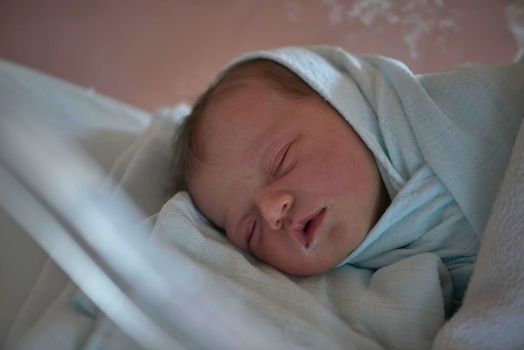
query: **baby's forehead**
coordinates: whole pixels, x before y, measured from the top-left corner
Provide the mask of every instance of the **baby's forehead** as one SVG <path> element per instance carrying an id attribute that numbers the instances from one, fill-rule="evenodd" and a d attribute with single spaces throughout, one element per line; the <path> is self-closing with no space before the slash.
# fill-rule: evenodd
<path id="1" fill-rule="evenodd" d="M 262 124 L 266 122 L 265 118 L 272 118 L 272 103 L 279 93 L 274 91 L 263 82 L 253 81 L 243 81 L 235 84 L 227 86 L 222 90 L 218 91 L 206 108 L 201 123 L 205 135 L 211 137 L 216 134 L 237 132 L 236 136 L 254 131 Z"/>
<path id="2" fill-rule="evenodd" d="M 247 97 L 255 99 L 261 100 L 269 94 L 274 94 L 277 92 L 273 85 L 268 81 L 259 77 L 245 77 L 235 78 L 234 77 L 225 79 L 215 86 L 209 98 L 208 105 L 209 108 L 227 102 L 239 102 Z"/>

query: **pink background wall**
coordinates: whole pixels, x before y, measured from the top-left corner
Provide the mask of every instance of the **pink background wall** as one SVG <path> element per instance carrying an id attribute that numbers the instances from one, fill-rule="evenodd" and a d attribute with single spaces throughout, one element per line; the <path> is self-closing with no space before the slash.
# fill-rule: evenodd
<path id="1" fill-rule="evenodd" d="M 510 0 L 312 0 L 88 0 L 0 0 L 0 57 L 30 66 L 84 86 L 93 87 L 99 92 L 148 110 L 193 99 L 204 89 L 220 68 L 237 55 L 247 51 L 286 45 L 331 44 L 340 46 L 355 53 L 378 53 L 403 60 L 416 72 L 432 72 L 441 71 L 463 62 L 498 63 L 511 62 L 517 50 L 515 41 L 508 29 L 504 11 Z"/>

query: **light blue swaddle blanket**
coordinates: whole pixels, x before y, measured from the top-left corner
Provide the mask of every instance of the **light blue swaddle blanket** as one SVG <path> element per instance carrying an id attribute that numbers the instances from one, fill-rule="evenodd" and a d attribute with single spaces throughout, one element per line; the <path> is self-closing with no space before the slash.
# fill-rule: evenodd
<path id="1" fill-rule="evenodd" d="M 379 56 L 359 57 L 351 55 L 340 48 L 322 46 L 305 48 L 292 47 L 248 54 L 233 63 L 260 58 L 270 59 L 286 66 L 297 74 L 338 110 L 373 152 L 392 202 L 390 206 L 360 246 L 349 255 L 343 263 L 375 269 L 394 263 L 403 258 L 424 252 L 433 252 L 439 255 L 450 271 L 453 279 L 455 304 L 460 304 L 472 271 L 484 227 L 508 162 L 516 134 L 524 114 L 524 66 L 522 62 L 494 68 L 475 65 L 465 65 L 444 74 L 414 75 L 402 62 Z"/>

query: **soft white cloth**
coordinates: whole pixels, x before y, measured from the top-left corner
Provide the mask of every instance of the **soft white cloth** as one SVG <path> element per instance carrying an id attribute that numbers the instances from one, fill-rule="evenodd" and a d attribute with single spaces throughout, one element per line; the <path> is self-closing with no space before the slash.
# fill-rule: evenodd
<path id="1" fill-rule="evenodd" d="M 475 268 L 462 307 L 444 327 L 439 333 L 434 344 L 434 349 L 503 349 L 507 350 L 524 348 L 524 185 L 524 123 L 520 129 L 509 166 L 499 194 L 495 203 L 486 228 Z"/>
<path id="2" fill-rule="evenodd" d="M 163 204 L 174 194 L 170 192 L 169 185 L 173 134 L 175 129 L 191 109 L 187 104 L 180 104 L 173 108 L 163 108 L 156 112 L 149 126 L 133 144 L 119 157 L 111 170 L 111 175 L 108 182 L 108 186 L 119 185 L 115 188 L 109 190 L 124 191 L 136 204 L 146 218 L 159 212 Z"/>
<path id="3" fill-rule="evenodd" d="M 0 58 L 0 119 L 9 118 L 15 120 L 30 116 L 71 140 L 80 147 L 103 168 L 109 171 L 117 158 L 147 126 L 151 119 L 151 115 L 144 111 L 99 94 L 94 90 L 75 85 L 43 73 Z M 6 345 L 8 333 L 10 339 L 16 339 L 30 327 L 65 285 L 67 278 L 34 242 L 21 226 L 16 223 L 4 210 L 0 208 L 0 349 Z"/>
<path id="4" fill-rule="evenodd" d="M 397 261 L 376 271 L 347 265 L 321 276 L 302 278 L 289 277 L 264 264 L 235 248 L 225 240 L 224 236 L 210 228 L 194 208 L 186 193 L 180 193 L 166 203 L 159 212 L 150 242 L 164 253 L 184 254 L 198 279 L 192 280 L 190 275 L 180 273 L 181 267 L 166 266 L 166 275 L 193 285 L 195 307 L 211 293 L 223 300 L 222 313 L 210 314 L 209 322 L 224 324 L 229 335 L 238 338 L 237 348 L 314 348 L 379 349 L 383 348 L 422 349 L 430 347 L 435 335 L 444 323 L 445 311 L 450 306 L 451 282 L 447 271 L 435 253 L 418 254 Z M 44 315 L 25 341 L 29 348 L 49 349 L 86 348 L 120 349 L 126 346 L 135 347 L 107 318 L 86 302 L 87 308 L 78 307 L 82 294 L 75 293 L 59 299 Z M 126 185 L 141 207 L 150 211 L 163 205 L 160 188 L 165 184 L 161 176 L 155 178 L 155 182 L 147 182 L 151 170 L 146 164 L 157 164 L 169 156 L 169 136 L 177 124 L 177 117 L 164 116 L 155 118 L 148 133 L 138 140 L 136 146 L 123 157 L 114 172 Z M 508 267 L 512 261 L 499 265 L 500 254 L 492 261 L 488 255 L 492 244 L 487 240 L 482 249 L 487 251 L 486 260 L 489 264 L 482 264 L 477 267 L 472 281 L 484 281 L 490 263 L 498 265 L 489 275 L 502 279 L 510 294 L 490 285 L 492 306 L 503 305 L 508 313 L 498 312 L 500 317 L 518 328 L 521 324 L 522 284 L 510 282 L 513 275 L 522 279 L 522 264 Z M 472 292 L 466 296 L 464 310 L 474 310 L 486 299 Z M 60 343 L 60 332 L 66 332 L 73 325 L 81 328 L 69 332 L 80 335 L 75 341 Z M 157 195 L 148 196 L 141 204 L 142 190 L 132 189 L 137 186 L 145 186 Z M 438 339 L 445 346 L 458 344 L 447 332 Z M 513 219 L 522 217 L 522 203 L 515 202 Z M 515 235 L 515 239 L 511 241 L 517 251 L 522 251 L 522 236 Z M 249 322 L 227 317 L 240 310 Z M 255 343 L 240 330 L 248 330 L 257 336 Z M 507 222 L 522 233 L 521 222 Z M 205 330 L 207 325 L 202 322 L 202 337 L 211 337 Z M 490 319 L 483 315 L 477 319 L 489 323 Z M 460 335 L 475 337 L 474 330 Z M 176 286 L 173 286 L 172 297 L 177 299 Z M 427 169 L 418 173 L 423 175 L 434 169 Z M 452 329 L 460 311 L 450 324 Z M 426 88 L 431 88 L 431 80 L 427 80 Z M 151 141 L 157 146 L 147 147 Z M 518 334 L 510 334 L 518 341 Z M 395 189 L 393 181 L 388 188 Z M 516 165 L 516 169 L 522 169 L 522 165 Z M 468 324 L 466 330 L 475 325 Z"/>
<path id="5" fill-rule="evenodd" d="M 515 56 L 515 61 L 524 59 L 524 0 L 516 0 L 507 5 L 506 10 L 505 9 L 506 18 L 508 22 L 509 28 L 514 36 L 518 47 L 518 51 Z"/>
<path id="6" fill-rule="evenodd" d="M 346 266 L 324 275 L 307 278 L 292 278 L 281 273 L 233 247 L 223 235 L 210 228 L 193 206 L 187 194 L 179 193 L 161 208 L 150 242 L 167 254 L 186 256 L 192 272 L 189 277 L 174 261 L 173 266 L 166 266 L 165 276 L 193 286 L 192 300 L 195 308 L 202 308 L 210 292 L 224 304 L 220 313 L 209 308 L 209 319 L 205 321 L 224 325 L 224 332 L 235 339 L 236 348 L 265 348 L 300 349 L 304 348 L 355 349 L 420 349 L 429 347 L 436 333 L 445 322 L 445 310 L 449 304 L 451 285 L 448 273 L 436 255 L 431 253 L 414 256 L 377 271 Z M 19 345 L 20 349 L 66 349 L 70 348 L 101 349 L 117 349 L 136 346 L 122 333 L 80 293 L 68 290 L 51 306 Z M 171 117 L 164 115 L 155 117 L 149 128 L 131 149 L 139 150 L 123 156 L 118 166 L 130 170 L 121 180 L 142 177 L 139 173 L 152 171 L 146 165 L 166 158 L 170 136 L 177 123 L 176 113 Z M 145 186 L 156 194 L 165 182 L 156 180 L 146 183 L 129 182 L 130 186 Z M 162 204 L 162 196 L 144 198 L 149 208 Z M 175 284 L 171 295 L 177 299 L 177 288 Z M 210 337 L 202 325 L 202 338 Z M 212 337 L 206 341 L 221 348 Z M 60 332 L 69 332 L 69 336 L 60 339 Z M 233 314 L 245 315 L 244 319 L 232 318 Z M 188 342 L 189 349 L 197 345 Z M 246 337 L 251 332 L 257 337 Z M 137 196 L 138 205 L 144 205 Z"/>
<path id="7" fill-rule="evenodd" d="M 434 336 L 445 320 L 445 311 L 450 305 L 451 282 L 448 273 L 436 255 L 426 254 L 416 256 L 375 272 L 371 270 L 346 266 L 321 276 L 306 278 L 292 278 L 281 273 L 233 247 L 222 234 L 212 230 L 197 211 L 186 193 L 180 193 L 166 203 L 156 217 L 156 224 L 151 236 L 151 242 L 164 252 L 185 255 L 199 276 L 198 282 L 186 281 L 195 285 L 194 303 L 205 302 L 206 293 L 212 293 L 219 296 L 224 305 L 235 305 L 235 312 L 256 317 L 248 324 L 239 324 L 226 313 L 210 317 L 232 326 L 227 328 L 237 330 L 238 347 L 275 348 L 356 348 L 369 349 L 392 348 L 413 349 L 428 348 Z M 165 183 L 167 172 L 155 177 L 155 181 L 137 182 L 129 179 L 142 177 L 151 171 L 147 164 L 169 161 L 170 138 L 186 108 L 182 107 L 156 115 L 148 129 L 115 166 L 127 169 L 120 178 L 122 185 L 128 188 L 139 186 L 158 194 Z M 121 341 L 120 337 L 99 337 L 111 328 L 111 323 L 98 321 L 105 315 L 98 314 L 96 327 L 85 342 L 103 344 L 105 348 L 118 348 Z M 162 196 L 138 196 L 134 199 L 143 207 L 146 202 L 151 209 L 162 204 Z M 264 341 L 245 342 L 243 327 L 256 331 Z M 174 267 L 166 270 L 176 279 L 188 278 Z"/>
<path id="8" fill-rule="evenodd" d="M 416 76 L 401 62 L 380 56 L 356 57 L 339 48 L 323 46 L 306 48 L 286 48 L 249 54 L 238 60 L 243 61 L 259 58 L 266 58 L 283 64 L 301 77 L 323 97 L 336 108 L 361 137 L 373 153 L 392 201 L 390 206 L 360 246 L 349 255 L 344 263 L 369 268 L 378 268 L 392 264 L 406 257 L 425 252 L 433 252 L 441 258 L 452 274 L 455 304 L 459 306 L 470 277 L 484 227 L 508 162 L 516 133 L 524 114 L 524 62 L 498 67 L 465 65 L 446 73 Z"/>
<path id="9" fill-rule="evenodd" d="M 195 304 L 199 301 L 198 295 L 211 288 L 225 304 L 234 303 L 246 313 L 257 315 L 257 320 L 248 326 L 269 333 L 263 343 L 253 344 L 256 348 L 273 348 L 292 349 L 296 348 L 327 349 L 345 348 L 350 349 L 424 349 L 430 346 L 435 331 L 441 327 L 449 301 L 451 285 L 448 273 L 436 255 L 430 253 L 413 256 L 374 272 L 368 269 L 357 268 L 347 265 L 322 275 L 305 278 L 295 278 L 287 276 L 232 246 L 223 235 L 210 228 L 195 209 L 187 193 L 179 193 L 164 206 L 158 216 L 152 239 L 165 249 L 182 250 L 206 276 L 207 283 L 195 291 Z M 227 319 L 228 314 L 214 316 Z M 240 338 L 243 332 L 233 335 Z"/>

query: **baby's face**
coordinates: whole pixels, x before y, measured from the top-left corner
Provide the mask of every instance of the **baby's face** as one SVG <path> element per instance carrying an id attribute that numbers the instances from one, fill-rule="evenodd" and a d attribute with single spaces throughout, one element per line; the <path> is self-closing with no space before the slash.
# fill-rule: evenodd
<path id="1" fill-rule="evenodd" d="M 303 276 L 318 274 L 333 268 L 361 243 L 384 209 L 387 197 L 372 154 L 351 127 L 326 103 L 316 97 L 296 98 L 288 97 L 276 92 L 260 81 L 250 81 L 224 93 L 207 109 L 201 123 L 199 142 L 203 142 L 206 159 L 196 165 L 189 178 L 189 190 L 196 205 L 211 221 L 225 230 L 228 238 L 233 244 L 286 273 Z"/>

